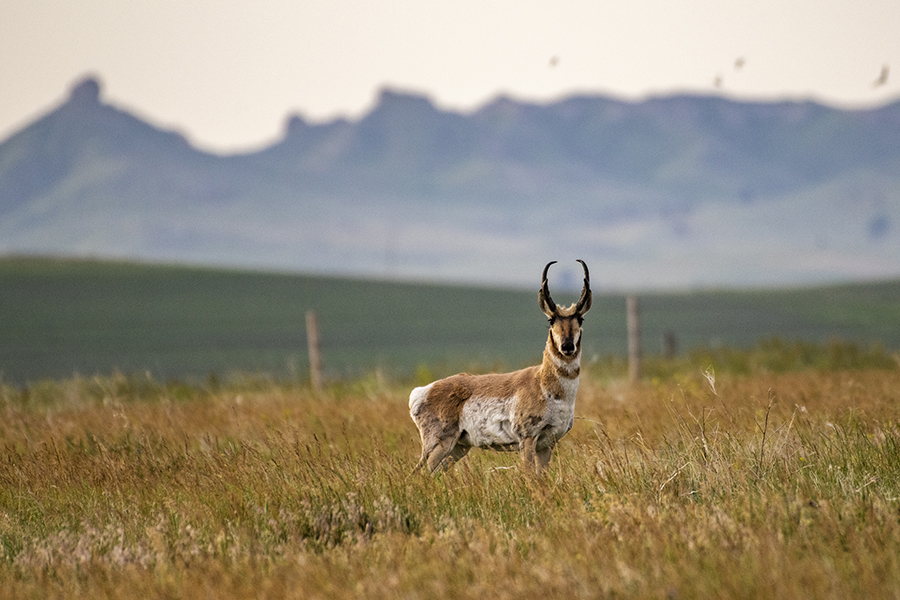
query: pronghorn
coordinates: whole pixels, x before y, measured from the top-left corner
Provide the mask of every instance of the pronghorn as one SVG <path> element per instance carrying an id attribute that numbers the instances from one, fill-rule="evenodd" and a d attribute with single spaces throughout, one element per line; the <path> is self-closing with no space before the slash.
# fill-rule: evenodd
<path id="1" fill-rule="evenodd" d="M 448 467 L 465 456 L 472 446 L 502 451 L 519 451 L 526 471 L 543 470 L 549 462 L 554 446 L 573 426 L 576 395 L 579 380 L 583 315 L 590 309 L 592 298 L 587 265 L 579 259 L 584 271 L 584 284 L 579 300 L 567 308 L 557 306 L 550 297 L 546 272 L 555 260 L 544 267 L 538 299 L 541 310 L 549 318 L 550 328 L 541 364 L 510 373 L 478 375 L 461 373 L 412 390 L 409 401 L 410 414 L 420 433 L 423 453 L 413 472 L 425 466 L 432 472 Z"/>

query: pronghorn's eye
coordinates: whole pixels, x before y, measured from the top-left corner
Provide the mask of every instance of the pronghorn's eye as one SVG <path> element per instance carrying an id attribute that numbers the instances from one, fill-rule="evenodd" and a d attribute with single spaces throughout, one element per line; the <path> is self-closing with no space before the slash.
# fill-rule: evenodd
<path id="1" fill-rule="evenodd" d="M 551 327 L 554 325 L 555 321 L 555 319 L 551 317 L 552 318 L 548 318 L 548 322 L 550 327 Z"/>

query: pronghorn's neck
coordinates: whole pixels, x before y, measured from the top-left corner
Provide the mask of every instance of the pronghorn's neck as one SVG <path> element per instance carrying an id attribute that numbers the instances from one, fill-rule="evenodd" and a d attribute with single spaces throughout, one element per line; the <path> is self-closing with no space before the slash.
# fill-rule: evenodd
<path id="1" fill-rule="evenodd" d="M 566 356 L 561 353 L 554 342 L 552 334 L 550 332 L 545 346 L 541 368 L 544 377 L 551 376 L 564 379 L 577 379 L 580 374 L 580 367 L 581 355 L 580 340 L 574 355 L 570 356 Z"/>

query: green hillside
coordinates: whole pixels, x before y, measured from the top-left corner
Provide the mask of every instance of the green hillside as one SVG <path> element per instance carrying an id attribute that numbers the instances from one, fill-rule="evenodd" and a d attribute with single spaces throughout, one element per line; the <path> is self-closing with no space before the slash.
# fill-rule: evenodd
<path id="1" fill-rule="evenodd" d="M 328 377 L 342 377 L 378 368 L 409 374 L 422 366 L 437 374 L 464 368 L 516 367 L 539 360 L 546 333 L 545 319 L 538 309 L 535 291 L 474 288 L 111 262 L 33 258 L 0 259 L 0 373 L 6 382 L 20 384 L 45 378 L 149 371 L 156 378 L 199 378 L 239 371 L 263 371 L 279 377 L 306 377 L 305 311 L 313 309 L 318 313 L 323 362 Z M 746 347 L 772 335 L 788 340 L 823 341 L 834 337 L 863 344 L 880 343 L 891 349 L 900 349 L 900 281 L 790 291 L 706 292 L 642 296 L 643 336 L 646 353 L 659 354 L 663 331 L 672 331 L 682 351 L 694 348 Z M 597 294 L 585 324 L 586 357 L 625 354 L 625 301 L 621 295 Z M 559 303 L 573 301 L 575 296 L 553 293 Z"/>

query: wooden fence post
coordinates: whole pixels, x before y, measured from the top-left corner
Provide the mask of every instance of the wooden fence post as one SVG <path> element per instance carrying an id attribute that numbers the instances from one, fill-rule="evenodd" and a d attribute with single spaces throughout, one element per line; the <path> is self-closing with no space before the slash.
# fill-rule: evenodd
<path id="1" fill-rule="evenodd" d="M 677 339 L 675 333 L 670 330 L 665 330 L 662 335 L 662 345 L 663 357 L 668 360 L 674 359 L 677 354 Z"/>
<path id="2" fill-rule="evenodd" d="M 638 299 L 635 295 L 629 295 L 626 299 L 627 325 L 628 345 L 629 379 L 631 383 L 637 383 L 641 377 L 641 344 L 640 311 Z"/>
<path id="3" fill-rule="evenodd" d="M 306 326 L 311 382 L 313 389 L 317 392 L 321 392 L 323 388 L 323 382 L 321 368 L 321 361 L 319 351 L 319 340 L 316 314 L 312 309 L 306 312 Z"/>

